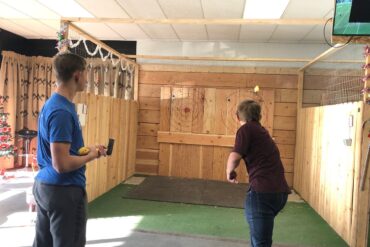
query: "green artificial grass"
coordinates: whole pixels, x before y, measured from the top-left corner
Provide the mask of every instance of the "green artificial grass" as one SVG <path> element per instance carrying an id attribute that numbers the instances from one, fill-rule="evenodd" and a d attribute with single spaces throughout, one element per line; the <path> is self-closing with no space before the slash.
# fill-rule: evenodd
<path id="1" fill-rule="evenodd" d="M 95 200 L 89 204 L 89 218 L 100 218 L 130 216 L 144 216 L 136 229 L 163 232 L 203 235 L 245 240 L 249 240 L 249 229 L 244 217 L 244 210 L 240 209 L 185 204 L 179 203 L 172 203 L 127 199 L 123 199 L 122 196 L 135 186 L 121 184 Z M 315 246 L 319 247 L 323 246 L 334 247 L 348 246 L 320 216 L 306 203 L 297 203 L 289 202 L 284 209 L 275 220 L 274 237 L 273 235 L 274 243 L 283 244 L 305 246 Z"/>

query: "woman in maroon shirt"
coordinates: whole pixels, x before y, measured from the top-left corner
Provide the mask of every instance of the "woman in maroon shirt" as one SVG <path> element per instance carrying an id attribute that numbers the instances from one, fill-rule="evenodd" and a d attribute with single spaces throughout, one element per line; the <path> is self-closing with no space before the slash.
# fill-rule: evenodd
<path id="1" fill-rule="evenodd" d="M 260 124 L 261 114 L 261 107 L 257 102 L 250 100 L 246 100 L 239 104 L 237 110 L 237 117 L 241 125 L 236 134 L 236 139 L 234 147 L 228 158 L 226 174 L 229 182 L 233 183 L 237 183 L 236 174 L 235 170 L 239 164 L 241 159 L 245 160 L 249 177 L 249 186 L 246 198 L 245 211 L 246 218 L 250 227 L 251 247 L 270 247 L 272 243 L 273 226 L 275 217 L 285 205 L 287 201 L 287 197 L 290 192 L 284 174 L 284 169 L 280 157 L 280 153 L 275 143 L 265 128 Z"/>

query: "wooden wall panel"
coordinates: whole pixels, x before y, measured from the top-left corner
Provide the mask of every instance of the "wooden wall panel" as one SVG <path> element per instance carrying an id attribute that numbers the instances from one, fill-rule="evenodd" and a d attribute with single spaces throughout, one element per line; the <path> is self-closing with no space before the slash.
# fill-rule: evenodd
<path id="1" fill-rule="evenodd" d="M 139 102 L 142 101 L 141 98 L 146 97 L 155 97 L 159 98 L 160 92 L 160 85 L 139 85 Z"/>
<path id="2" fill-rule="evenodd" d="M 213 163 L 214 151 L 214 147 L 210 146 L 200 146 L 200 157 L 201 155 L 200 162 L 200 176 L 201 178 L 210 180 L 214 177 L 212 177 L 213 171 Z"/>
<path id="3" fill-rule="evenodd" d="M 140 109 L 151 110 L 160 110 L 160 98 L 154 97 L 140 97 L 139 100 Z"/>
<path id="4" fill-rule="evenodd" d="M 229 90 L 217 90 L 216 88 L 215 101 L 215 115 L 213 119 L 210 120 L 215 122 L 215 129 L 214 134 L 225 135 L 226 135 L 226 124 L 227 118 L 226 120 L 227 114 L 227 96 L 232 92 Z"/>
<path id="5" fill-rule="evenodd" d="M 239 125 L 231 120 L 235 115 L 236 106 L 239 101 L 235 99 L 239 89 L 239 100 L 244 98 L 241 90 L 251 97 L 255 95 L 250 91 L 258 84 L 262 92 L 272 93 L 269 109 L 273 109 L 273 117 L 269 120 L 271 124 L 269 130 L 273 135 L 284 156 L 283 163 L 286 170 L 286 176 L 292 186 L 294 168 L 293 164 L 294 156 L 293 150 L 295 145 L 296 114 L 297 90 L 297 76 L 284 71 L 280 75 L 278 70 L 254 71 L 261 74 L 257 74 L 251 71 L 246 73 L 234 72 L 214 72 L 211 68 L 202 72 L 191 71 L 192 67 L 175 71 L 159 71 L 150 65 L 148 70 L 141 70 L 139 78 L 139 126 L 137 147 L 140 151 L 136 153 L 142 157 L 138 160 L 142 165 L 135 171 L 145 174 L 153 174 L 153 167 L 143 166 L 143 162 L 152 162 L 156 154 L 145 152 L 144 150 L 158 151 L 158 174 L 163 175 L 173 174 L 170 164 L 174 164 L 176 159 L 173 154 L 183 149 L 178 144 L 160 143 L 156 142 L 154 132 L 156 124 L 158 130 L 171 131 L 175 130 L 182 131 L 179 121 L 171 122 L 174 114 L 178 114 L 177 119 L 184 117 L 178 112 L 173 111 L 173 102 L 179 110 L 188 106 L 181 101 L 174 102 L 172 96 L 179 99 L 184 91 L 183 89 L 171 93 L 171 88 L 193 88 L 193 100 L 192 104 L 191 129 L 186 127 L 189 132 L 194 133 L 211 134 L 220 133 L 234 134 Z M 200 178 L 209 179 L 219 176 L 224 176 L 225 172 L 214 176 L 214 146 L 200 146 L 196 152 L 198 156 L 198 173 Z M 220 109 L 225 109 L 225 116 L 218 116 L 227 120 L 226 125 L 213 120 L 217 115 L 221 115 Z M 229 90 L 225 101 L 220 99 L 220 91 L 225 89 Z M 239 179 L 247 181 L 246 167 L 240 166 L 244 176 L 239 175 Z M 162 92 L 162 97 L 160 88 L 166 86 L 167 92 Z M 165 70 L 169 66 L 161 66 Z M 229 67 L 226 71 L 232 71 Z M 220 100 L 224 103 L 216 103 Z M 187 175 L 196 173 L 190 172 Z M 226 164 L 226 160 L 222 161 Z"/>
<path id="6" fill-rule="evenodd" d="M 283 144 L 289 144 L 294 145 L 296 141 L 296 133 L 295 131 L 285 130 L 274 130 L 273 135 L 273 139 L 274 139 L 276 143 Z"/>
<path id="7" fill-rule="evenodd" d="M 100 96 L 85 93 L 77 95 L 75 103 L 87 104 L 86 124 L 82 128 L 86 146 L 98 144 L 108 145 L 108 139 L 111 138 L 115 139 L 115 143 L 113 152 L 111 156 L 98 159 L 91 162 L 86 165 L 86 176 L 87 182 L 86 189 L 88 196 L 88 200 L 91 201 L 103 194 L 115 186 L 134 173 L 136 154 L 137 119 L 138 112 L 137 103 L 133 101 L 126 101 L 122 99 L 114 99 L 110 97 Z M 127 135 L 130 131 L 131 135 Z"/>
<path id="8" fill-rule="evenodd" d="M 153 136 L 138 136 L 137 141 L 137 148 L 140 149 L 153 149 L 158 150 L 159 148 L 159 143 L 157 141 L 157 137 Z"/>
<path id="9" fill-rule="evenodd" d="M 137 159 L 142 159 L 157 160 L 158 162 L 159 158 L 159 152 L 158 150 L 146 149 L 137 149 L 136 151 L 136 155 Z"/>
<path id="10" fill-rule="evenodd" d="M 297 89 L 297 79 L 296 75 L 283 75 L 253 74 L 244 74 L 222 73 L 181 73 L 162 71 L 140 71 L 139 84 L 161 85 L 201 87 L 211 87 L 224 88 L 228 87 L 233 88 L 253 88 L 257 83 L 260 87 L 267 88 L 274 88 Z M 140 95 L 140 85 L 139 87 L 139 97 Z"/>
<path id="11" fill-rule="evenodd" d="M 181 128 L 182 122 L 181 124 L 182 112 L 182 104 L 183 92 L 183 88 L 173 88 L 171 92 L 172 96 L 171 95 L 170 110 L 170 115 L 167 117 L 170 117 L 170 131 L 173 132 L 181 132 Z"/>
<path id="12" fill-rule="evenodd" d="M 297 90 L 295 89 L 282 89 L 276 88 L 275 91 L 275 102 L 281 102 L 296 103 L 297 101 Z"/>
<path id="13" fill-rule="evenodd" d="M 141 122 L 138 126 L 138 135 L 147 136 L 157 136 L 157 133 L 159 129 L 159 125 L 158 124 L 148 123 Z"/>
<path id="14" fill-rule="evenodd" d="M 161 95 L 168 98 L 168 92 L 172 91 L 172 98 L 168 107 L 166 99 L 161 100 L 161 104 L 160 108 L 165 110 L 159 114 L 164 117 L 159 122 L 171 123 L 170 131 L 163 131 L 160 129 L 157 134 L 157 140 L 160 144 L 160 157 L 159 168 L 160 174 L 164 174 L 168 176 L 174 176 L 194 178 L 202 178 L 225 181 L 225 169 L 226 161 L 235 141 L 235 134 L 239 124 L 236 118 L 236 114 L 237 105 L 241 100 L 250 99 L 261 101 L 263 111 L 262 122 L 265 126 L 273 126 L 274 104 L 274 90 L 266 89 L 258 94 L 256 94 L 249 90 L 241 89 L 187 88 L 180 87 L 162 87 L 161 91 Z M 293 153 L 294 145 L 286 144 L 280 144 L 281 156 L 289 161 L 293 158 Z M 195 131 L 203 129 L 202 124 L 213 122 L 215 127 L 213 133 L 202 134 L 191 132 L 190 126 L 196 126 Z M 201 116 L 206 116 L 204 102 L 215 102 L 215 113 L 211 119 L 197 119 Z M 240 182 L 248 182 L 245 163 L 238 168 Z M 146 165 L 151 164 L 155 165 L 158 163 L 150 160 L 142 160 L 138 159 L 136 163 L 140 166 L 140 170 Z M 203 110 L 203 113 L 197 113 L 197 117 L 192 116 L 192 118 L 185 116 L 184 109 L 194 110 L 198 111 Z M 286 134 L 280 132 L 279 136 L 283 136 L 289 138 Z M 213 154 L 206 158 L 203 153 Z M 140 144 L 142 136 L 138 135 Z M 213 97 L 210 99 L 204 98 L 208 96 Z M 168 114 L 169 108 L 171 109 L 171 114 Z M 292 173 L 292 166 L 288 167 Z M 273 128 L 269 127 L 271 133 Z M 147 134 L 146 137 L 152 136 Z M 144 140 L 148 141 L 149 137 Z"/>
<path id="15" fill-rule="evenodd" d="M 297 114 L 297 104 L 295 103 L 275 103 L 275 113 L 274 111 L 275 116 L 291 116 L 295 117 Z"/>
<path id="16" fill-rule="evenodd" d="M 294 131 L 296 128 L 296 117 L 275 116 L 274 116 L 274 125 L 273 129 L 276 130 L 287 130 Z"/>
<path id="17" fill-rule="evenodd" d="M 297 146 L 295 154 L 294 175 L 294 188 L 334 229 L 350 246 L 358 246 L 351 244 L 352 226 L 353 222 L 352 215 L 355 201 L 354 197 L 356 189 L 356 174 L 358 170 L 355 165 L 360 158 L 357 151 L 361 143 L 362 107 L 362 102 L 356 103 L 300 109 L 300 122 L 297 131 Z M 351 139 L 352 142 L 350 146 L 344 144 L 344 139 Z M 349 118 L 353 116 L 353 126 L 349 126 Z"/>
<path id="18" fill-rule="evenodd" d="M 127 151 L 128 155 L 128 162 L 126 171 L 126 175 L 127 177 L 133 175 L 135 172 L 136 150 L 137 138 L 136 138 L 138 131 L 138 106 L 137 102 L 133 101 L 129 101 L 129 107 L 130 113 L 128 121 L 129 123 L 128 129 L 129 135 L 124 138 L 128 139 L 128 147 Z"/>
<path id="19" fill-rule="evenodd" d="M 215 121 L 212 120 L 215 119 L 216 113 L 216 89 L 214 88 L 208 88 L 206 89 L 205 90 L 204 108 L 203 119 L 203 132 L 201 133 L 210 134 L 215 133 Z"/>
<path id="20" fill-rule="evenodd" d="M 159 122 L 159 116 L 160 112 L 157 110 L 139 110 L 139 122 L 142 123 L 153 123 L 158 124 Z"/>
<path id="21" fill-rule="evenodd" d="M 111 128 L 109 136 L 111 138 L 115 137 L 115 141 L 115 145 L 120 146 L 120 140 L 116 138 L 119 137 L 120 127 L 120 116 L 119 114 L 121 105 L 119 99 L 113 99 L 112 97 L 111 101 L 112 109 L 110 115 L 110 124 Z M 117 173 L 118 175 L 119 163 L 118 156 L 117 152 L 115 152 L 109 157 L 108 158 L 108 163 L 112 165 L 109 166 L 108 175 L 108 188 L 110 189 L 114 187 L 115 185 L 119 183 Z"/>
<path id="22" fill-rule="evenodd" d="M 192 123 L 191 132 L 194 133 L 203 133 L 204 110 L 205 102 L 205 93 L 206 89 L 204 88 L 194 88 L 193 101 L 193 106 Z"/>

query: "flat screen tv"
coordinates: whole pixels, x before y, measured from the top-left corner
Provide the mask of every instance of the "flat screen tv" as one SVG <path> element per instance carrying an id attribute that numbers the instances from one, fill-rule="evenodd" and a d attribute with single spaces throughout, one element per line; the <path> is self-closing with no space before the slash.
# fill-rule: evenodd
<path id="1" fill-rule="evenodd" d="M 338 36 L 370 36 L 370 10 L 369 8 L 370 4 L 370 0 L 336 0 L 334 17 L 333 30 L 333 35 Z"/>

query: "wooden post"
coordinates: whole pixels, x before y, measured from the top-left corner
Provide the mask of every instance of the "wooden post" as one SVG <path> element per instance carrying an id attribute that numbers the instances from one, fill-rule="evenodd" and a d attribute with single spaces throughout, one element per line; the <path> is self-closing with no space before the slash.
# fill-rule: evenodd
<path id="1" fill-rule="evenodd" d="M 370 70 L 369 66 L 370 62 L 370 55 L 369 53 L 366 57 L 365 64 L 365 72 L 364 89 L 364 103 L 366 104 L 370 99 L 370 93 L 366 91 L 370 86 Z M 369 50 L 370 50 L 370 48 L 366 48 Z"/>
<path id="2" fill-rule="evenodd" d="M 61 20 L 60 25 L 60 31 L 59 35 L 63 35 L 63 40 L 60 40 L 60 37 L 58 37 L 59 42 L 63 42 L 58 44 L 59 46 L 59 52 L 64 52 L 69 50 L 69 45 L 68 41 L 69 35 L 69 26 L 70 22 L 68 21 Z"/>
<path id="3" fill-rule="evenodd" d="M 297 99 L 297 117 L 296 122 L 297 120 L 296 129 L 296 141 L 294 161 L 293 180 L 293 188 L 302 189 L 298 186 L 299 182 L 299 174 L 297 173 L 298 169 L 295 169 L 300 165 L 298 164 L 297 163 L 297 157 L 299 157 L 299 152 L 301 151 L 296 148 L 300 146 L 298 145 L 297 144 L 299 140 L 299 132 L 298 130 L 300 126 L 301 113 L 303 104 L 302 105 L 303 99 L 302 101 L 303 95 L 303 91 L 304 75 L 304 71 L 300 71 L 298 72 Z"/>
<path id="4" fill-rule="evenodd" d="M 354 185 L 353 208 L 351 232 L 351 237 L 350 246 L 359 247 L 364 247 L 368 246 L 369 214 L 370 197 L 369 182 L 370 177 L 368 172 L 364 172 L 365 170 L 369 141 L 368 135 L 370 130 L 370 124 L 366 122 L 370 117 L 370 105 L 366 103 L 369 99 L 368 95 L 367 90 L 370 86 L 370 80 L 366 79 L 364 82 L 364 101 L 362 115 L 362 133 L 360 137 L 361 139 L 359 147 L 360 151 L 359 165 L 356 165 L 355 170 Z M 370 73 L 370 69 L 366 67 L 365 72 L 365 79 Z M 368 65 L 370 62 L 370 58 L 369 54 L 366 58 L 365 64 Z M 361 184 L 361 180 L 364 182 L 363 187 Z"/>
<path id="5" fill-rule="evenodd" d="M 137 64 L 135 65 L 134 80 L 134 101 L 138 101 L 138 95 L 139 79 L 139 70 L 140 66 Z"/>

